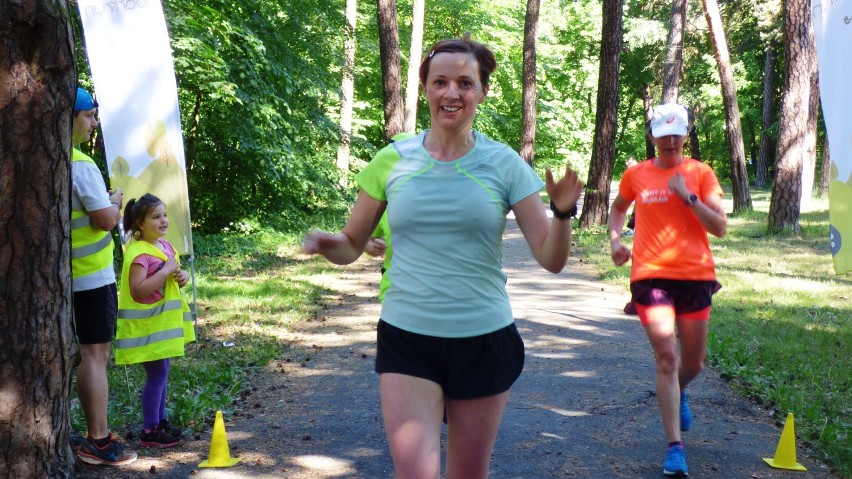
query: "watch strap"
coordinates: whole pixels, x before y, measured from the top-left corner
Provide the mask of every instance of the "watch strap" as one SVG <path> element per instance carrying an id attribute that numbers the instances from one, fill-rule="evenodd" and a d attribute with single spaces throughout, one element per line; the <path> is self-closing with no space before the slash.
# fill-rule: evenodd
<path id="1" fill-rule="evenodd" d="M 576 216 L 578 211 L 576 203 L 572 208 L 566 212 L 560 211 L 555 205 L 552 200 L 550 203 L 550 208 L 553 213 L 554 217 L 562 220 L 569 219 Z"/>

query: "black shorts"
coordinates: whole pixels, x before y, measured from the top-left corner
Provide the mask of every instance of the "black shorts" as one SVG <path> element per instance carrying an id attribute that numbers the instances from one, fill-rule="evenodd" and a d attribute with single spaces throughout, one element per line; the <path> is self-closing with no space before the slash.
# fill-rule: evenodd
<path id="1" fill-rule="evenodd" d="M 678 314 L 698 311 L 710 307 L 712 303 L 712 296 L 721 288 L 721 284 L 714 280 L 708 281 L 696 281 L 661 279 L 646 279 L 631 283 L 632 302 L 645 306 L 671 305 Z"/>
<path id="2" fill-rule="evenodd" d="M 98 344 L 109 343 L 115 338 L 117 315 L 117 293 L 116 284 L 114 283 L 96 289 L 74 292 L 73 297 L 74 325 L 79 344 Z"/>
<path id="3" fill-rule="evenodd" d="M 448 338 L 429 336 L 406 331 L 380 320 L 377 329 L 377 354 L 375 368 L 376 373 L 395 373 L 427 379 L 440 385 L 446 396 L 452 399 L 472 399 L 496 395 L 508 390 L 520 375 L 524 364 L 524 344 L 514 323 L 489 334 L 464 338 Z"/>

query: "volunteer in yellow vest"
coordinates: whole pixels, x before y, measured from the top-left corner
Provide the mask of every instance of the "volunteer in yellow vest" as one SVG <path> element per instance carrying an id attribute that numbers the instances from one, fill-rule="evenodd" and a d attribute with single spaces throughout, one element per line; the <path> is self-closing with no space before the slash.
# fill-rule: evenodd
<path id="1" fill-rule="evenodd" d="M 81 360 L 77 372 L 77 392 L 87 423 L 87 438 L 78 440 L 73 449 L 85 463 L 100 465 L 120 465 L 132 463 L 137 457 L 136 453 L 124 447 L 109 431 L 107 418 L 108 382 L 106 370 L 110 353 L 110 344 L 115 335 L 117 309 L 116 282 L 113 261 L 113 240 L 110 232 L 121 219 L 120 210 L 123 196 L 120 190 L 108 192 L 101 172 L 92 159 L 79 150 L 79 145 L 88 140 L 99 123 L 96 118 L 97 104 L 86 90 L 78 88 L 73 113 L 72 142 L 75 146 L 72 152 L 71 234 L 72 246 L 72 282 L 75 331 L 78 339 Z"/>
<path id="2" fill-rule="evenodd" d="M 146 194 L 137 200 L 132 198 L 126 205 L 123 221 L 124 230 L 130 238 L 124 256 L 119 297 L 118 327 L 116 337 L 116 364 L 142 363 L 148 377 L 141 393 L 143 424 L 139 444 L 144 447 L 172 447 L 180 441 L 181 431 L 171 425 L 166 416 L 167 384 L 171 358 L 184 355 L 184 345 L 195 340 L 192 318 L 188 307 L 181 297 L 179 288 L 189 283 L 189 274 L 181 269 L 176 251 L 165 238 L 169 224 L 165 204 L 154 195 Z"/>

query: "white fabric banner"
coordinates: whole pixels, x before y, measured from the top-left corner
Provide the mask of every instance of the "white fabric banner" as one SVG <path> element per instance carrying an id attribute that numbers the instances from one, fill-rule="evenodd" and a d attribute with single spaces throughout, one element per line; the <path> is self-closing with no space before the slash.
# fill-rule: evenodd
<path id="1" fill-rule="evenodd" d="M 125 202 L 149 192 L 160 198 L 166 205 L 170 224 L 166 238 L 180 254 L 192 254 L 189 206 L 184 152 L 176 83 L 168 33 L 160 0 L 78 0 L 87 53 L 94 83 L 111 182 L 111 186 L 123 189 Z"/>
<path id="2" fill-rule="evenodd" d="M 829 145 L 831 164 L 829 198 L 829 207 L 831 246 L 836 274 L 844 274 L 852 271 L 852 89 L 849 82 L 852 77 L 852 56 L 849 51 L 852 46 L 852 0 L 812 0 L 811 8 L 818 58 L 820 92 Z"/>

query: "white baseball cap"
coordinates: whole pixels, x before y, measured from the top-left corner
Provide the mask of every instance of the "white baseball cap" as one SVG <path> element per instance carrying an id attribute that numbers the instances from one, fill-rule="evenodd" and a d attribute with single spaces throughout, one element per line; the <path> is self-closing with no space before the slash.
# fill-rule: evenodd
<path id="1" fill-rule="evenodd" d="M 671 135 L 686 136 L 688 125 L 688 117 L 687 110 L 683 106 L 676 103 L 668 103 L 655 107 L 650 124 L 652 136 L 658 138 Z"/>

